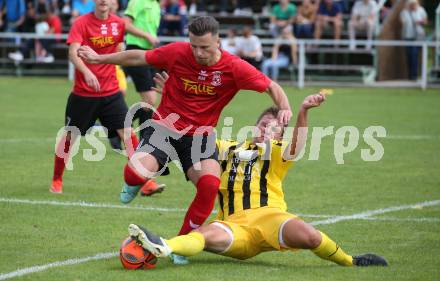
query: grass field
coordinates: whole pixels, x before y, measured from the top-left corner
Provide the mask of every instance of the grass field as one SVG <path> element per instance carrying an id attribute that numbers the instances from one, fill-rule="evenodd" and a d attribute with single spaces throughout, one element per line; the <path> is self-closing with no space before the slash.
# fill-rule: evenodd
<path id="1" fill-rule="evenodd" d="M 191 258 L 188 266 L 173 266 L 169 260 L 160 260 L 156 269 L 147 271 L 124 271 L 117 257 L 112 255 L 118 251 L 120 243 L 127 235 L 126 227 L 132 222 L 146 225 L 154 231 L 165 236 L 175 235 L 179 228 L 186 208 L 194 195 L 194 189 L 173 166 L 171 175 L 160 179 L 169 186 L 161 195 L 150 198 L 138 198 L 127 208 L 120 208 L 118 196 L 123 179 L 122 170 L 126 158 L 108 149 L 104 161 L 88 162 L 81 157 L 83 149 L 92 148 L 85 141 L 81 141 L 80 152 L 73 160 L 74 170 L 65 172 L 63 195 L 53 195 L 48 190 L 53 168 L 54 137 L 63 124 L 65 104 L 71 84 L 63 79 L 31 78 L 0 78 L 0 279 L 33 280 L 266 280 L 438 280 L 440 273 L 440 171 L 440 93 L 435 90 L 422 91 L 406 89 L 357 89 L 341 88 L 320 108 L 310 112 L 309 120 L 310 126 L 339 128 L 348 125 L 357 127 L 361 134 L 358 148 L 344 156 L 345 165 L 337 165 L 334 154 L 334 134 L 323 139 L 318 161 L 308 160 L 309 149 L 288 175 L 284 187 L 289 210 L 301 214 L 306 221 L 314 223 L 342 246 L 350 254 L 373 252 L 385 256 L 391 265 L 386 268 L 344 268 L 322 260 L 307 251 L 292 253 L 266 253 L 246 261 L 238 261 L 207 253 Z M 259 112 L 271 103 L 269 97 L 252 93 L 240 93 L 225 110 L 222 116 L 234 116 L 234 131 L 245 125 L 252 125 Z M 386 127 L 387 137 L 379 139 L 384 148 L 383 158 L 376 162 L 366 162 L 361 159 L 361 149 L 370 147 L 361 139 L 364 129 L 373 125 Z M 295 110 L 304 96 L 317 89 L 286 88 L 292 105 Z M 130 84 L 128 103 L 136 102 L 138 98 Z M 102 253 L 109 253 L 110 258 L 103 258 Z"/>

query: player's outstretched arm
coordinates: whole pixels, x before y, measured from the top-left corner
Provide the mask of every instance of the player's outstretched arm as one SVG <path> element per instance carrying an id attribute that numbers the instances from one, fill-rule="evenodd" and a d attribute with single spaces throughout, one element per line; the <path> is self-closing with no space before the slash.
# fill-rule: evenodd
<path id="1" fill-rule="evenodd" d="M 160 42 L 160 40 L 155 36 L 147 32 L 145 32 L 135 26 L 134 26 L 132 17 L 126 16 L 124 17 L 123 17 L 125 25 L 126 31 L 131 34 L 138 37 L 143 38 L 150 42 L 153 46 L 157 46 Z"/>
<path id="2" fill-rule="evenodd" d="M 288 99 L 284 91 L 279 84 L 273 81 L 272 81 L 267 90 L 266 91 L 271 97 L 275 104 L 279 109 L 279 112 L 277 117 L 279 122 L 283 124 L 287 125 L 290 120 L 292 116 L 292 112 L 289 103 Z"/>
<path id="3" fill-rule="evenodd" d="M 118 65 L 129 66 L 146 65 L 147 63 L 145 59 L 145 51 L 141 50 L 130 50 L 116 53 L 99 55 L 91 48 L 88 46 L 81 46 L 78 50 L 78 56 L 87 62 L 91 64 L 114 64 Z"/>
<path id="4" fill-rule="evenodd" d="M 306 140 L 308 128 L 307 117 L 308 110 L 314 107 L 319 107 L 323 101 L 324 103 L 326 96 L 322 93 L 311 95 L 306 97 L 300 107 L 297 118 L 292 137 L 290 148 L 290 154 L 288 158 L 295 158 L 300 151 L 301 151 L 304 146 Z"/>

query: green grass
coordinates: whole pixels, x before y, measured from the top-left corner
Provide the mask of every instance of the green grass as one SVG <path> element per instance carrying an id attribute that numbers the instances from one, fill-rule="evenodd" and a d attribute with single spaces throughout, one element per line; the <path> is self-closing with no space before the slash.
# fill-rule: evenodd
<path id="1" fill-rule="evenodd" d="M 440 199 L 440 95 L 434 90 L 340 88 L 323 106 L 310 112 L 309 125 L 323 127 L 334 126 L 334 132 L 342 126 L 356 126 L 361 134 L 358 147 L 344 156 L 345 165 L 336 164 L 334 153 L 334 134 L 323 139 L 318 161 L 309 160 L 309 143 L 305 155 L 288 174 L 284 187 L 289 210 L 300 214 L 349 215 L 371 210 Z M 118 258 L 93 261 L 75 265 L 56 267 L 40 272 L 13 278 L 17 280 L 263 280 L 437 280 L 440 275 L 440 262 L 437 257 L 440 247 L 440 205 L 430 207 L 411 209 L 376 216 L 379 220 L 349 220 L 319 227 L 351 254 L 374 252 L 385 256 L 390 262 L 389 268 L 343 268 L 317 258 L 309 251 L 293 253 L 266 253 L 246 261 L 239 261 L 207 253 L 191 258 L 191 264 L 183 267 L 174 266 L 167 260 L 160 260 L 156 269 L 147 271 L 126 271 L 121 268 Z M 92 148 L 82 139 L 79 153 L 73 160 L 74 170 L 65 172 L 63 195 L 55 195 L 48 192 L 53 166 L 54 137 L 63 124 L 65 105 L 71 84 L 63 79 L 29 78 L 0 78 L 0 198 L 101 203 L 119 205 L 118 198 L 125 158 L 108 149 L 105 159 L 99 162 L 87 162 L 82 159 L 82 149 Z M 167 237 L 176 234 L 184 217 L 184 212 L 173 212 L 10 203 L 0 201 L 0 275 L 24 268 L 109 252 L 116 252 L 126 235 L 126 227 L 131 222 L 140 223 Z M 159 179 L 169 186 L 163 194 L 149 198 L 138 198 L 131 204 L 146 207 L 186 209 L 194 194 L 194 187 L 185 181 L 182 174 L 172 167 L 172 175 Z M 253 124 L 259 112 L 272 103 L 266 95 L 245 92 L 237 95 L 221 116 L 234 116 L 233 132 L 237 132 L 240 127 Z M 361 158 L 361 149 L 370 148 L 362 139 L 364 129 L 372 125 L 385 127 L 389 138 L 379 139 L 386 151 L 379 162 L 364 162 Z M 318 90 L 310 88 L 300 90 L 286 87 L 294 112 L 305 95 Z M 139 99 L 130 84 L 128 102 L 133 103 Z M 305 217 L 309 222 L 325 219 Z"/>

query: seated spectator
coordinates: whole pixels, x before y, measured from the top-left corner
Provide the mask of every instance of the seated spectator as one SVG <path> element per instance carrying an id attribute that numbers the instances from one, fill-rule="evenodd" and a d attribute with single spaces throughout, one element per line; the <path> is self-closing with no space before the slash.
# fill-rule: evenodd
<path id="1" fill-rule="evenodd" d="M 188 15 L 193 16 L 197 14 L 198 13 L 206 14 L 206 9 L 205 0 L 191 0 L 189 3 Z"/>
<path id="2" fill-rule="evenodd" d="M 236 3 L 236 7 L 234 10 L 233 14 L 239 16 L 251 16 L 252 14 L 252 6 L 254 1 L 252 0 L 236 0 L 235 3 Z"/>
<path id="3" fill-rule="evenodd" d="M 264 60 L 262 64 L 262 72 L 273 79 L 271 80 L 277 81 L 279 74 L 279 69 L 289 66 L 290 63 L 297 65 L 297 51 L 296 40 L 292 32 L 291 28 L 286 27 L 282 30 L 280 38 L 277 38 L 272 49 L 272 53 L 271 58 Z M 289 43 L 284 42 L 286 39 Z M 271 76 L 269 71 L 271 70 Z"/>
<path id="4" fill-rule="evenodd" d="M 356 35 L 356 31 L 366 31 L 368 43 L 365 46 L 366 49 L 371 49 L 371 43 L 376 22 L 377 5 L 375 0 L 357 0 L 354 5 L 352 11 L 351 18 L 348 24 L 349 26 L 349 33 L 350 43 L 349 48 L 353 51 L 356 47 L 355 39 Z"/>
<path id="5" fill-rule="evenodd" d="M 94 11 L 95 6 L 95 2 L 92 0 L 73 0 L 73 3 L 71 17 L 71 24 L 76 18 L 77 17 Z"/>
<path id="6" fill-rule="evenodd" d="M 186 6 L 184 2 L 180 0 L 161 0 L 161 7 L 162 13 L 160 22 L 160 26 L 158 32 L 159 35 L 176 35 L 183 36 L 186 23 L 187 19 L 187 11 Z"/>
<path id="7" fill-rule="evenodd" d="M 243 35 L 237 38 L 237 55 L 255 67 L 255 68 L 259 68 L 260 63 L 263 56 L 261 40 L 257 36 L 253 35 L 251 27 L 246 27 L 242 30 Z"/>
<path id="8" fill-rule="evenodd" d="M 6 15 L 4 19 L 0 16 L 0 29 L 6 32 L 17 32 L 21 31 L 21 28 L 25 20 L 26 12 L 26 5 L 24 0 L 0 0 L 0 15 Z M 16 43 L 20 43 L 17 40 Z"/>
<path id="9" fill-rule="evenodd" d="M 227 37 L 222 39 L 221 42 L 221 48 L 232 54 L 237 55 L 237 43 L 236 30 L 234 29 L 229 29 L 227 35 Z"/>
<path id="10" fill-rule="evenodd" d="M 295 4 L 291 4 L 289 0 L 278 0 L 280 2 L 273 7 L 270 19 L 270 32 L 273 37 L 278 37 L 282 29 L 288 27 L 292 28 L 292 24 L 294 23 L 296 12 L 296 8 Z"/>
<path id="11" fill-rule="evenodd" d="M 61 14 L 64 15 L 71 15 L 72 11 L 71 13 L 71 7 L 70 0 L 61 0 L 62 2 Z"/>
<path id="12" fill-rule="evenodd" d="M 303 0 L 301 5 L 298 9 L 296 20 L 296 38 L 313 38 L 313 33 L 314 23 L 316 19 L 317 8 L 316 4 L 312 3 L 312 0 Z"/>
<path id="13" fill-rule="evenodd" d="M 49 26 L 49 34 L 53 34 L 60 35 L 62 34 L 62 22 L 60 18 L 56 13 L 55 15 L 55 9 L 50 7 L 48 11 L 46 16 L 46 20 Z M 56 38 L 55 42 L 61 42 L 61 40 L 60 38 Z"/>
<path id="14" fill-rule="evenodd" d="M 315 27 L 315 39 L 321 39 L 323 29 L 329 26 L 329 24 L 333 26 L 334 30 L 334 39 L 339 40 L 341 36 L 342 20 L 342 12 L 341 8 L 339 4 L 333 2 L 333 0 L 325 0 L 320 3 L 317 19 Z"/>
<path id="15" fill-rule="evenodd" d="M 417 0 L 407 0 L 406 7 L 402 10 L 400 14 L 400 18 L 402 25 L 402 39 L 410 41 L 421 40 L 425 40 L 425 32 L 424 27 L 427 23 L 427 16 L 426 12 L 424 8 L 420 6 Z M 408 76 L 410 80 L 416 80 L 418 76 L 419 60 L 420 47 L 416 46 L 406 46 L 406 56 L 408 68 Z"/>
<path id="16" fill-rule="evenodd" d="M 26 57 L 30 56 L 31 49 L 34 49 L 37 62 L 51 63 L 55 60 L 52 54 L 51 55 L 52 46 L 55 41 L 54 39 L 28 39 L 26 43 L 22 45 L 18 51 L 8 54 L 9 58 L 17 62 L 21 61 Z M 38 16 L 36 17 L 35 32 L 38 35 L 56 34 L 61 34 L 61 22 L 59 18 L 50 11 L 46 12 L 45 10 L 45 6 L 39 6 Z"/>

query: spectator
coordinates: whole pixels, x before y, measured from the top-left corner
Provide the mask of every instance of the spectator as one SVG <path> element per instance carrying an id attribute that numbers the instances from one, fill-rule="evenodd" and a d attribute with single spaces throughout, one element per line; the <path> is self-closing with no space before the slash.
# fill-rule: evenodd
<path id="1" fill-rule="evenodd" d="M 339 40 L 341 36 L 342 20 L 342 12 L 341 8 L 339 4 L 333 2 L 333 0 L 325 0 L 320 3 L 315 30 L 315 39 L 320 39 L 324 28 L 328 27 L 329 24 L 333 25 L 334 31 L 334 39 Z"/>
<path id="2" fill-rule="evenodd" d="M 161 35 L 175 35 L 177 32 L 177 35 L 182 36 L 184 35 L 184 29 L 186 24 L 187 18 L 187 11 L 186 6 L 184 2 L 180 0 L 162 0 L 161 3 L 162 14 L 160 23 L 159 32 L 157 32 Z"/>
<path id="3" fill-rule="evenodd" d="M 221 40 L 221 45 L 222 49 L 232 54 L 237 55 L 237 39 L 236 34 L 237 34 L 235 29 L 229 29 L 227 35 L 227 37 Z"/>
<path id="4" fill-rule="evenodd" d="M 73 4 L 71 16 L 71 23 L 79 16 L 89 13 L 94 11 L 95 6 L 95 2 L 92 0 L 73 0 Z"/>
<path id="5" fill-rule="evenodd" d="M 21 31 L 21 28 L 25 20 L 26 12 L 26 6 L 24 0 L 0 0 L 0 13 L 1 15 L 5 14 L 5 23 L 0 16 L 0 28 L 7 32 L 16 32 Z M 19 44 L 19 41 L 15 42 Z"/>
<path id="6" fill-rule="evenodd" d="M 356 35 L 356 31 L 362 30 L 366 30 L 367 36 L 367 43 L 364 47 L 368 50 L 371 49 L 371 43 L 376 22 L 377 6 L 375 0 L 357 0 L 354 5 L 352 11 L 351 15 L 351 19 L 349 22 L 349 33 L 350 43 L 349 48 L 353 51 L 356 47 L 355 39 Z"/>
<path id="7" fill-rule="evenodd" d="M 62 3 L 61 14 L 66 15 L 71 15 L 72 11 L 71 12 L 71 7 L 70 0 L 62 0 Z"/>
<path id="8" fill-rule="evenodd" d="M 26 57 L 30 56 L 30 51 L 34 49 L 37 62 L 51 63 L 55 60 L 51 52 L 54 39 L 28 39 L 26 43 L 22 45 L 18 51 L 8 54 L 9 58 L 17 62 L 21 61 Z M 51 27 L 47 21 L 48 17 L 52 17 L 52 22 L 54 14 L 45 12 L 45 6 L 39 6 L 39 15 L 36 17 L 35 32 L 36 35 L 45 35 L 49 34 L 54 33 L 55 29 L 54 28 L 58 29 L 59 35 L 61 32 L 61 25 L 60 21 L 58 26 Z"/>
<path id="9" fill-rule="evenodd" d="M 251 0 L 238 0 L 234 1 L 236 3 L 236 7 L 234 10 L 234 15 L 241 16 L 251 16 L 252 14 L 252 9 L 253 1 Z"/>
<path id="10" fill-rule="evenodd" d="M 207 6 L 213 4 L 208 1 L 204 0 L 190 0 L 185 2 L 188 4 L 188 15 L 193 16 L 199 14 L 207 14 Z M 225 0 L 221 0 L 223 1 Z"/>
<path id="11" fill-rule="evenodd" d="M 26 5 L 26 10 L 24 23 L 22 24 L 21 28 L 20 28 L 22 32 L 30 33 L 34 33 L 35 32 L 35 28 L 37 13 L 33 2 L 27 2 Z"/>
<path id="12" fill-rule="evenodd" d="M 314 23 L 316 19 L 317 5 L 312 2 L 312 0 L 303 0 L 301 5 L 298 9 L 296 20 L 296 38 L 313 38 L 313 33 Z"/>
<path id="13" fill-rule="evenodd" d="M 55 9 L 53 8 L 49 8 L 49 11 L 48 9 L 46 20 L 50 28 L 49 31 L 50 34 L 62 35 L 62 22 L 59 16 L 54 13 Z M 56 39 L 57 42 L 61 42 L 61 39 L 59 38 Z"/>
<path id="14" fill-rule="evenodd" d="M 240 36 L 237 40 L 237 55 L 252 65 L 256 68 L 259 68 L 259 65 L 263 56 L 261 40 L 257 36 L 253 35 L 251 27 L 245 27 L 243 30 L 243 36 Z"/>
<path id="15" fill-rule="evenodd" d="M 282 68 L 287 67 L 290 63 L 297 64 L 297 51 L 296 40 L 292 32 L 291 28 L 285 27 L 282 31 L 280 37 L 276 40 L 274 45 L 272 49 L 272 54 L 271 58 L 264 60 L 262 64 L 262 72 L 269 77 L 274 81 L 278 80 L 279 69 Z M 269 70 L 271 70 L 272 75 L 269 75 Z M 282 42 L 284 41 L 288 41 L 290 43 Z"/>
<path id="16" fill-rule="evenodd" d="M 400 15 L 400 19 L 402 23 L 402 39 L 410 41 L 421 40 L 425 40 L 425 32 L 424 27 L 427 23 L 427 16 L 426 12 L 424 8 L 420 6 L 417 0 L 408 0 L 405 8 L 401 11 Z M 410 80 L 416 80 L 418 76 L 418 70 L 419 64 L 418 59 L 419 57 L 420 47 L 416 46 L 406 46 L 406 55 L 408 67 L 408 75 Z"/>
<path id="17" fill-rule="evenodd" d="M 296 6 L 288 0 L 279 0 L 279 3 L 273 7 L 270 19 L 270 32 L 273 37 L 278 37 L 282 29 L 288 27 L 292 28 L 292 24 L 294 23 L 296 12 Z"/>

